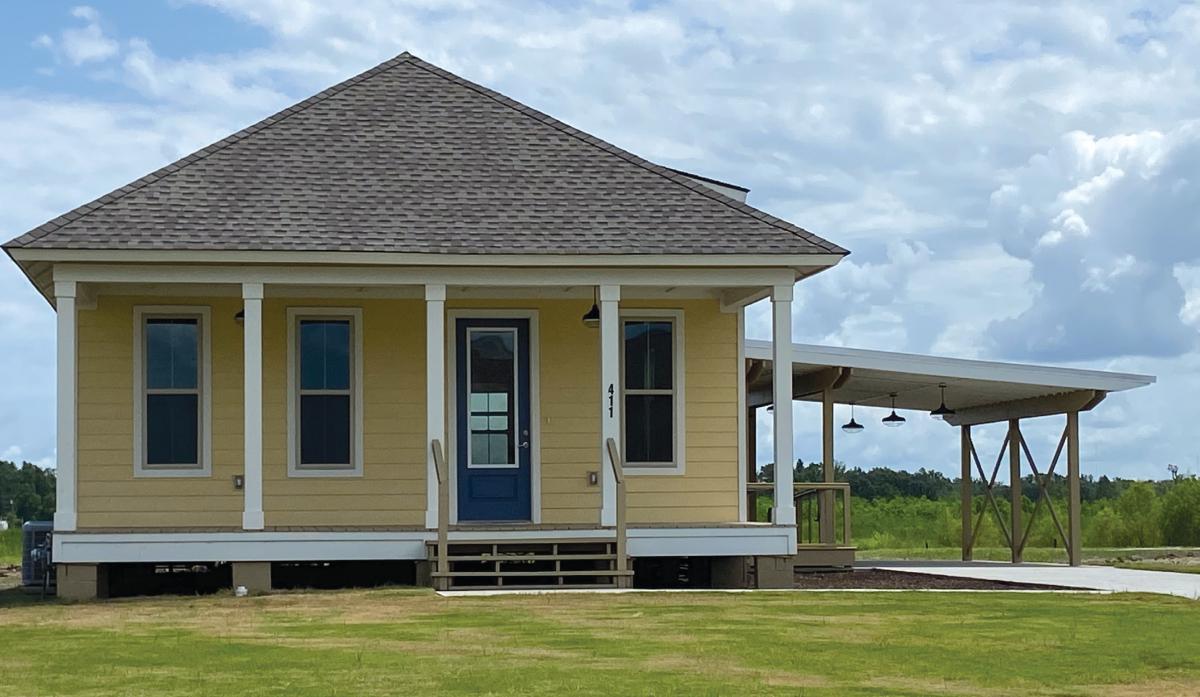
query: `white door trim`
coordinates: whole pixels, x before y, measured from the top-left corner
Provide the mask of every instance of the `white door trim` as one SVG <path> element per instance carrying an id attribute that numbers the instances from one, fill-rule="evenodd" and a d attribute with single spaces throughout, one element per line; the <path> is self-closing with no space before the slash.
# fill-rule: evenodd
<path id="1" fill-rule="evenodd" d="M 530 447 L 530 476 L 531 524 L 541 523 L 542 502 L 541 497 L 541 479 L 539 323 L 539 315 L 537 309 L 476 308 L 455 308 L 447 310 L 446 335 L 446 449 L 450 483 L 450 524 L 458 524 L 457 467 L 457 456 L 456 449 L 458 437 L 457 410 L 457 356 L 456 325 L 458 319 L 527 319 L 529 323 L 529 353 Z"/>

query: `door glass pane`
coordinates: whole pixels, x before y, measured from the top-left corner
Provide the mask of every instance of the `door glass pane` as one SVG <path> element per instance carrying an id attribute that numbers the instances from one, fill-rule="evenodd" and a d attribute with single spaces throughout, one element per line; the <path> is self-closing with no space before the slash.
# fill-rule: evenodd
<path id="1" fill-rule="evenodd" d="M 350 465 L 350 397 L 346 395 L 322 395 L 301 395 L 300 400 L 300 465 Z"/>
<path id="2" fill-rule="evenodd" d="M 515 465 L 516 421 L 513 409 L 516 403 L 516 354 L 515 349 L 516 331 L 512 329 L 481 330 L 473 329 L 468 332 L 469 352 L 469 413 L 471 465 Z"/>
<path id="3" fill-rule="evenodd" d="M 301 320 L 299 328 L 300 336 L 300 372 L 301 390 L 349 390 L 350 378 L 350 321 L 345 319 L 327 320 Z"/>
<path id="4" fill-rule="evenodd" d="M 146 465 L 198 465 L 198 394 L 151 394 L 146 396 Z"/>
<path id="5" fill-rule="evenodd" d="M 198 384 L 199 325 L 197 319 L 165 318 L 148 318 L 145 327 L 145 339 L 146 387 L 150 389 L 196 389 Z"/>
<path id="6" fill-rule="evenodd" d="M 624 323 L 625 367 L 625 389 L 671 389 L 673 380 L 672 365 L 672 323 L 663 321 L 633 321 Z"/>
<path id="7" fill-rule="evenodd" d="M 627 461 L 637 463 L 673 463 L 673 397 L 669 395 L 626 395 L 625 404 L 625 416 Z"/>

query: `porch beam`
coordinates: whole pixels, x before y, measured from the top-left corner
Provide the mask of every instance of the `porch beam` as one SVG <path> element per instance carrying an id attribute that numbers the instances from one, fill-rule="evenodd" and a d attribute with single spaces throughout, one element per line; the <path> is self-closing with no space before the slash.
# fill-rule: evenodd
<path id="1" fill-rule="evenodd" d="M 973 407 L 959 408 L 956 413 L 945 420 L 949 423 L 957 426 L 982 424 L 1067 413 L 1074 411 L 1088 411 L 1100 403 L 1105 397 L 1106 392 L 1094 390 L 1077 390 L 1053 395 L 1014 400 Z"/>
<path id="2" fill-rule="evenodd" d="M 774 455 L 775 481 L 773 522 L 778 525 L 796 525 L 796 515 L 793 498 L 792 470 L 794 463 L 793 443 L 792 362 L 792 304 L 794 289 L 791 283 L 774 286 L 772 293 L 773 333 Z"/>
<path id="3" fill-rule="evenodd" d="M 601 430 L 599 446 L 599 459 L 602 481 L 600 522 L 601 526 L 614 526 L 616 522 L 616 480 L 611 467 L 605 467 L 608 439 L 621 444 L 621 429 L 620 364 L 621 351 L 619 317 L 620 285 L 599 285 L 600 312 L 601 416 Z"/>
<path id="4" fill-rule="evenodd" d="M 426 317 L 426 406 L 427 442 L 446 443 L 446 393 L 445 364 L 446 350 L 445 311 L 446 289 L 444 285 L 425 285 Z M 435 528 L 439 526 L 440 505 L 438 479 L 438 461 L 432 447 L 426 449 L 427 463 L 426 481 L 427 485 L 426 528 Z M 449 488 L 449 480 L 441 485 Z"/>
<path id="5" fill-rule="evenodd" d="M 512 267 L 344 266 L 264 266 L 260 267 L 111 264 L 85 265 L 66 263 L 55 268 L 55 279 L 89 283 L 238 284 L 245 282 L 278 285 L 374 287 L 379 286 L 414 286 L 435 285 L 479 287 L 596 286 L 607 284 L 629 286 L 730 288 L 743 287 L 761 289 L 765 284 L 790 286 L 795 280 L 795 270 L 790 268 L 648 268 L 556 267 L 521 268 Z"/>
<path id="6" fill-rule="evenodd" d="M 74 531 L 77 525 L 76 491 L 77 471 L 76 463 L 77 425 L 77 318 L 76 303 L 77 283 L 70 281 L 55 281 L 54 286 L 55 304 L 57 312 L 57 338 L 56 372 L 57 382 L 56 405 L 57 424 L 56 435 L 56 507 L 54 515 L 54 531 Z"/>
<path id="7" fill-rule="evenodd" d="M 760 287 L 739 288 L 723 290 L 720 294 L 720 311 L 726 313 L 737 312 L 749 305 L 770 296 L 772 290 L 770 286 Z"/>
<path id="8" fill-rule="evenodd" d="M 264 528 L 262 462 L 263 456 L 262 377 L 262 311 L 263 285 L 259 283 L 243 283 L 242 288 L 243 303 L 244 375 L 244 504 L 242 528 L 248 530 L 260 530 Z"/>
<path id="9" fill-rule="evenodd" d="M 842 367 L 831 367 L 792 377 L 792 394 L 794 399 L 799 399 L 819 393 L 830 392 L 844 385 L 851 375 L 851 369 Z M 832 401 L 832 395 L 823 395 L 823 401 L 827 398 Z"/>

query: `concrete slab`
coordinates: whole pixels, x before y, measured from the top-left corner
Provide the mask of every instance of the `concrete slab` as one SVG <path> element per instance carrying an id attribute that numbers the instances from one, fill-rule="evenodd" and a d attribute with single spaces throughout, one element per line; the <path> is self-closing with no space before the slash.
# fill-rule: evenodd
<path id="1" fill-rule="evenodd" d="M 855 568 L 874 568 L 905 572 L 1024 583 L 1040 584 L 1114 592 L 1139 592 L 1172 595 L 1200 601 L 1200 574 L 1137 570 L 1098 566 L 1071 566 L 1051 564 L 988 562 L 918 561 L 860 561 Z"/>

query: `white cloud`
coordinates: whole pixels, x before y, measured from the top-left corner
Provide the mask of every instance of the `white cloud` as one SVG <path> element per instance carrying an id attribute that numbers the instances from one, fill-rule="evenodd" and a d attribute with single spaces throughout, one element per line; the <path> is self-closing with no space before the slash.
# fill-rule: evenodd
<path id="1" fill-rule="evenodd" d="M 66 95 L 5 94 L 0 102 L 0 178 L 12 184 L 0 195 L 0 225 L 16 233 L 406 49 L 655 160 L 753 187 L 751 202 L 853 249 L 851 258 L 797 287 L 796 339 L 991 358 L 1027 358 L 1164 372 L 1164 384 L 1143 395 L 1114 396 L 1087 420 L 1090 465 L 1128 473 L 1150 469 L 1191 447 L 1184 438 L 1159 434 L 1145 441 L 1154 421 L 1200 417 L 1200 407 L 1168 416 L 1157 400 L 1187 404 L 1185 366 L 1196 365 L 1195 331 L 1200 322 L 1198 199 L 1200 84 L 1200 8 L 1185 6 L 1135 14 L 1117 3 L 922 5 L 918 3 L 652 3 L 640 11 L 604 0 L 509 7 L 491 3 L 408 0 L 331 3 L 314 0 L 206 0 L 202 3 L 264 31 L 266 42 L 240 50 L 169 58 L 146 39 L 125 39 L 93 9 L 76 9 L 70 28 L 30 39 L 59 58 L 58 69 L 105 67 L 100 79 L 130 87 L 139 100 L 107 104 Z M 0 347 L 0 365 L 22 365 L 21 372 L 3 375 L 38 417 L 0 400 L 0 442 L 21 442 L 27 453 L 48 454 L 50 321 L 47 309 L 10 267 L 0 273 L 0 333 L 23 332 L 29 341 Z M 855 464 L 927 464 L 953 470 L 953 438 L 920 418 L 900 435 L 876 429 L 843 444 L 838 456 Z M 747 315 L 751 334 L 769 335 L 769 319 L 759 306 Z"/>

